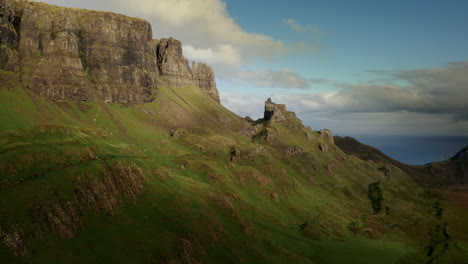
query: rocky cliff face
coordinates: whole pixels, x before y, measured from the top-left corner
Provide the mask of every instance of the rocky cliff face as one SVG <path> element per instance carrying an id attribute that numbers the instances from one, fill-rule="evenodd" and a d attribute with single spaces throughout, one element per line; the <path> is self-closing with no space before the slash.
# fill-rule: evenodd
<path id="1" fill-rule="evenodd" d="M 284 137 L 275 125 L 280 125 L 289 130 L 288 132 L 292 134 L 299 134 L 307 139 L 307 141 L 311 141 L 313 132 L 310 127 L 305 127 L 300 119 L 296 115 L 294 112 L 288 111 L 284 104 L 275 104 L 269 97 L 265 103 L 264 117 L 255 121 L 253 121 L 250 117 L 246 117 L 246 121 L 250 119 L 251 126 L 244 131 L 243 134 L 250 137 L 254 140 L 264 140 L 271 143 L 276 143 Z M 285 151 L 285 156 L 291 156 L 296 155 L 297 149 L 290 149 Z M 333 144 L 333 140 L 326 139 Z M 328 131 L 330 137 L 332 137 L 330 132 Z M 320 136 L 324 137 L 326 136 L 322 135 Z"/>
<path id="2" fill-rule="evenodd" d="M 265 103 L 264 120 L 270 121 L 283 122 L 287 120 L 283 114 L 283 112 L 287 111 L 285 105 L 283 104 L 276 104 L 272 102 L 271 98 L 268 98 L 266 102 Z"/>
<path id="3" fill-rule="evenodd" d="M 214 74 L 211 68 L 205 64 L 193 62 L 191 68 L 189 67 L 188 60 L 183 57 L 182 51 L 181 42 L 172 38 L 167 39 L 162 39 L 158 42 L 156 50 L 158 67 L 160 71 L 160 75 L 163 82 L 167 85 L 175 87 L 181 87 L 189 85 L 198 86 L 204 91 L 216 100 L 219 101 L 219 96 L 214 78 Z"/>
<path id="4" fill-rule="evenodd" d="M 5 0 L 0 0 L 0 69 L 18 73 L 23 86 L 41 96 L 54 101 L 67 99 L 78 101 L 100 100 L 116 103 L 144 103 L 154 100 L 159 85 L 164 85 L 180 87 L 190 85 L 198 86 L 217 101 L 219 101 L 218 93 L 211 68 L 203 64 L 194 64 L 191 69 L 183 56 L 180 42 L 172 38 L 157 40 L 153 39 L 151 26 L 147 21 L 111 13 L 59 7 L 36 2 Z"/>

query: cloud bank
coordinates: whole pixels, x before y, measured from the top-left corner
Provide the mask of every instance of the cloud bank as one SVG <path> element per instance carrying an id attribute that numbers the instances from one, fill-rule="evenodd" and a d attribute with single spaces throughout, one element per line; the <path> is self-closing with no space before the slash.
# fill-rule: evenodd
<path id="1" fill-rule="evenodd" d="M 375 113 L 396 112 L 403 111 L 416 113 L 435 114 L 452 114 L 455 120 L 461 120 L 468 115 L 468 62 L 456 62 L 440 68 L 399 71 L 380 72 L 380 74 L 391 78 L 395 82 L 384 84 L 336 84 L 341 90 L 335 93 L 315 93 L 298 96 L 310 110 L 324 112 L 367 113 Z"/>
<path id="2" fill-rule="evenodd" d="M 283 79 L 288 74 L 281 71 L 263 71 L 242 73 L 242 67 L 259 59 L 269 59 L 286 54 L 293 51 L 298 52 L 308 52 L 316 49 L 313 44 L 302 42 L 286 45 L 283 41 L 266 35 L 247 31 L 238 25 L 228 12 L 224 1 L 220 0 L 136 0 L 132 1 L 122 0 L 100 0 L 42 0 L 52 4 L 117 12 L 132 16 L 144 18 L 152 24 L 155 38 L 173 37 L 182 41 L 184 54 L 188 59 L 209 64 L 214 70 L 217 77 L 227 79 L 247 77 L 247 81 L 255 78 L 254 85 L 265 85 L 266 81 L 258 81 L 268 75 L 280 74 L 270 79 Z M 311 25 L 301 26 L 290 18 L 288 23 L 295 26 L 298 31 L 317 30 Z M 294 86 L 303 85 L 293 81 Z M 286 86 L 285 81 L 281 85 Z"/>
<path id="3" fill-rule="evenodd" d="M 400 71 L 379 71 L 378 74 L 386 80 L 392 80 L 387 83 L 380 84 L 358 83 L 337 83 L 330 80 L 320 79 L 309 80 L 311 83 L 327 85 L 332 84 L 339 88 L 338 92 L 316 93 L 276 94 L 271 97 L 279 103 L 285 103 L 291 110 L 296 111 L 306 124 L 322 128 L 330 128 L 343 133 L 386 133 L 391 134 L 398 133 L 421 134 L 468 134 L 468 61 L 451 63 L 443 67 Z M 232 109 L 250 109 L 243 105 L 243 101 L 239 101 Z M 236 103 L 236 99 L 230 99 L 230 105 Z M 251 115 L 259 115 L 258 108 Z M 250 114 L 243 110 L 244 115 Z M 247 99 L 245 103 L 251 103 Z"/>
<path id="4" fill-rule="evenodd" d="M 320 33 L 320 29 L 315 25 L 307 24 L 309 25 L 302 25 L 298 23 L 295 19 L 289 18 L 288 19 L 284 19 L 283 22 L 285 24 L 293 31 L 297 33 L 308 33 L 306 32 Z"/>
<path id="5" fill-rule="evenodd" d="M 280 71 L 267 70 L 253 71 L 244 71 L 239 73 L 239 79 L 254 85 L 258 87 L 269 88 L 295 88 L 302 89 L 309 88 L 308 80 L 293 72 L 288 69 L 284 69 Z"/>

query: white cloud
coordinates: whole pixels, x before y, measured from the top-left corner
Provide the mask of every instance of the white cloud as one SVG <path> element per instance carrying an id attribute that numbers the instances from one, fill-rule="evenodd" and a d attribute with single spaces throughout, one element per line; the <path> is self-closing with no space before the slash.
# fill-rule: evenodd
<path id="1" fill-rule="evenodd" d="M 464 135 L 468 134 L 468 62 L 457 62 L 443 67 L 432 69 L 422 69 L 406 71 L 379 72 L 400 83 L 407 83 L 403 85 L 391 83 L 387 84 L 344 84 L 322 79 L 308 81 L 323 83 L 330 83 L 342 89 L 336 92 L 295 94 L 291 93 L 275 94 L 271 96 L 275 102 L 285 104 L 290 110 L 295 111 L 305 124 L 310 125 L 315 129 L 329 128 L 340 134 L 397 134 L 402 133 L 413 134 Z M 253 95 L 243 94 L 227 94 L 229 105 L 225 105 L 236 112 L 240 111 L 243 115 L 247 115 L 258 113 L 248 104 L 257 103 L 263 104 L 264 98 L 252 99 Z"/>
<path id="2" fill-rule="evenodd" d="M 151 22 L 156 38 L 167 37 L 173 37 L 181 40 L 184 44 L 193 46 L 199 49 L 204 49 L 226 45 L 237 48 L 243 55 L 262 56 L 270 56 L 286 51 L 286 45 L 280 40 L 276 40 L 269 36 L 262 34 L 248 32 L 239 26 L 229 14 L 226 9 L 226 4 L 220 0 L 136 0 L 132 1 L 122 0 L 115 0 L 111 3 L 107 0 L 82 0 L 78 2 L 71 0 L 44 0 L 47 2 L 59 5 L 72 6 L 111 11 L 122 13 L 130 16 L 141 17 L 146 19 Z"/>
<path id="3" fill-rule="evenodd" d="M 385 72 L 380 72 L 381 75 L 389 76 L 395 81 L 406 83 L 406 85 L 391 84 L 335 84 L 343 89 L 334 93 L 312 93 L 304 95 L 286 94 L 274 96 L 276 100 L 291 106 L 293 110 L 298 111 L 300 116 L 304 118 L 306 123 L 315 122 L 328 125 L 332 128 L 351 133 L 368 133 L 381 132 L 389 134 L 406 132 L 416 134 L 468 134 L 468 62 L 456 62 L 440 68 Z"/>
<path id="4" fill-rule="evenodd" d="M 286 45 L 283 41 L 264 34 L 249 32 L 238 25 L 227 11 L 226 5 L 223 0 L 135 0 L 131 1 L 123 0 L 79 0 L 41 0 L 56 5 L 111 11 L 148 20 L 152 25 L 155 38 L 162 38 L 173 37 L 182 41 L 184 54 L 188 59 L 208 63 L 214 70 L 216 75 L 223 78 L 236 76 L 242 66 L 254 62 L 257 58 L 269 59 L 292 52 L 307 52 L 316 51 L 319 45 L 312 43 L 304 42 L 294 43 Z M 309 26 L 303 28 L 309 30 Z"/>
<path id="5" fill-rule="evenodd" d="M 450 114 L 460 121 L 468 115 L 468 62 L 457 62 L 439 68 L 384 72 L 379 73 L 391 77 L 395 82 L 406 83 L 406 85 L 392 83 L 380 84 L 359 83 L 355 84 L 346 84 L 319 79 L 318 82 L 328 82 L 342 89 L 337 92 L 331 93 L 313 93 L 297 95 L 283 95 L 296 102 L 295 104 L 301 104 L 306 108 L 316 111 L 334 113 L 384 113 L 404 111 L 415 113 L 430 114 Z M 313 104 L 314 108 L 310 108 Z"/>
<path id="6" fill-rule="evenodd" d="M 238 50 L 230 45 L 220 45 L 215 48 L 198 49 L 190 45 L 183 45 L 182 48 L 184 52 L 184 55 L 187 59 L 205 63 L 211 66 L 217 65 L 236 69 L 242 66 L 243 60 L 241 55 Z"/>
<path id="7" fill-rule="evenodd" d="M 320 30 L 318 26 L 309 24 L 305 25 L 302 25 L 298 23 L 295 19 L 287 18 L 289 19 L 284 19 L 283 22 L 285 24 L 293 31 L 299 33 L 304 33 L 311 32 L 316 34 L 320 34 Z"/>
<path id="8" fill-rule="evenodd" d="M 226 9 L 226 4 L 220 0 L 136 0 L 129 3 L 128 1 L 118 0 L 117 3 L 126 6 L 136 14 L 142 15 L 151 21 L 155 26 L 154 31 L 160 35 L 167 36 L 175 33 L 175 38 L 180 38 L 183 42 L 199 48 L 210 48 L 214 46 L 227 45 L 238 48 L 243 54 L 258 56 L 270 56 L 274 54 L 284 52 L 286 48 L 282 41 L 274 39 L 266 35 L 248 32 L 241 28 L 228 13 Z"/>
<path id="9" fill-rule="evenodd" d="M 271 88 L 293 88 L 304 89 L 309 87 L 309 84 L 306 79 L 288 69 L 284 69 L 280 71 L 267 70 L 253 71 L 244 71 L 240 72 L 238 78 L 250 84 L 258 87 Z"/>
<path id="10" fill-rule="evenodd" d="M 221 90 L 220 95 L 222 105 L 242 117 L 249 116 L 256 119 L 263 117 L 264 106 L 264 102 L 266 99 L 251 95 L 252 94 L 223 92 Z"/>

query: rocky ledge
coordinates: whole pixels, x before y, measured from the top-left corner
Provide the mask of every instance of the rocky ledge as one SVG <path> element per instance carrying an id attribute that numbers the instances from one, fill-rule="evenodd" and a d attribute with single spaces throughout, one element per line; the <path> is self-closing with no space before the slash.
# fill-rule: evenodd
<path id="1" fill-rule="evenodd" d="M 153 39 L 151 25 L 147 21 L 113 13 L 60 7 L 27 0 L 0 0 L 0 70 L 17 73 L 23 86 L 36 94 L 53 101 L 66 100 L 80 101 L 101 100 L 114 103 L 145 103 L 154 100 L 159 86 L 165 85 L 179 87 L 191 85 L 199 87 L 219 103 L 219 97 L 213 72 L 209 66 L 201 63 L 189 65 L 187 60 L 182 56 L 181 42 L 172 38 L 159 40 Z"/>

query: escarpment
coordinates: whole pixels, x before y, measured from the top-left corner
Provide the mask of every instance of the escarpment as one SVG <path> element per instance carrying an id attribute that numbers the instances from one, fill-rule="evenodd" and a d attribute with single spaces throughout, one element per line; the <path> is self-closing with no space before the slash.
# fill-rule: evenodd
<path id="1" fill-rule="evenodd" d="M 156 44 L 157 63 L 162 82 L 167 85 L 174 87 L 181 87 L 190 85 L 199 87 L 206 93 L 219 102 L 219 95 L 217 90 L 213 72 L 211 68 L 205 64 L 193 62 L 191 68 L 189 67 L 188 60 L 183 57 L 182 51 L 181 42 L 172 38 L 167 39 L 155 40 Z"/>
<path id="2" fill-rule="evenodd" d="M 148 21 L 112 13 L 59 7 L 37 2 L 4 0 L 0 0 L 0 70 L 16 73 L 24 87 L 38 95 L 53 101 L 67 100 L 80 101 L 101 100 L 114 103 L 145 103 L 154 100 L 159 87 L 164 85 L 178 87 L 189 86 L 197 86 L 219 102 L 219 98 L 213 72 L 209 66 L 201 63 L 189 67 L 187 59 L 183 57 L 180 41 L 171 38 L 158 40 L 153 39 L 151 26 Z"/>

